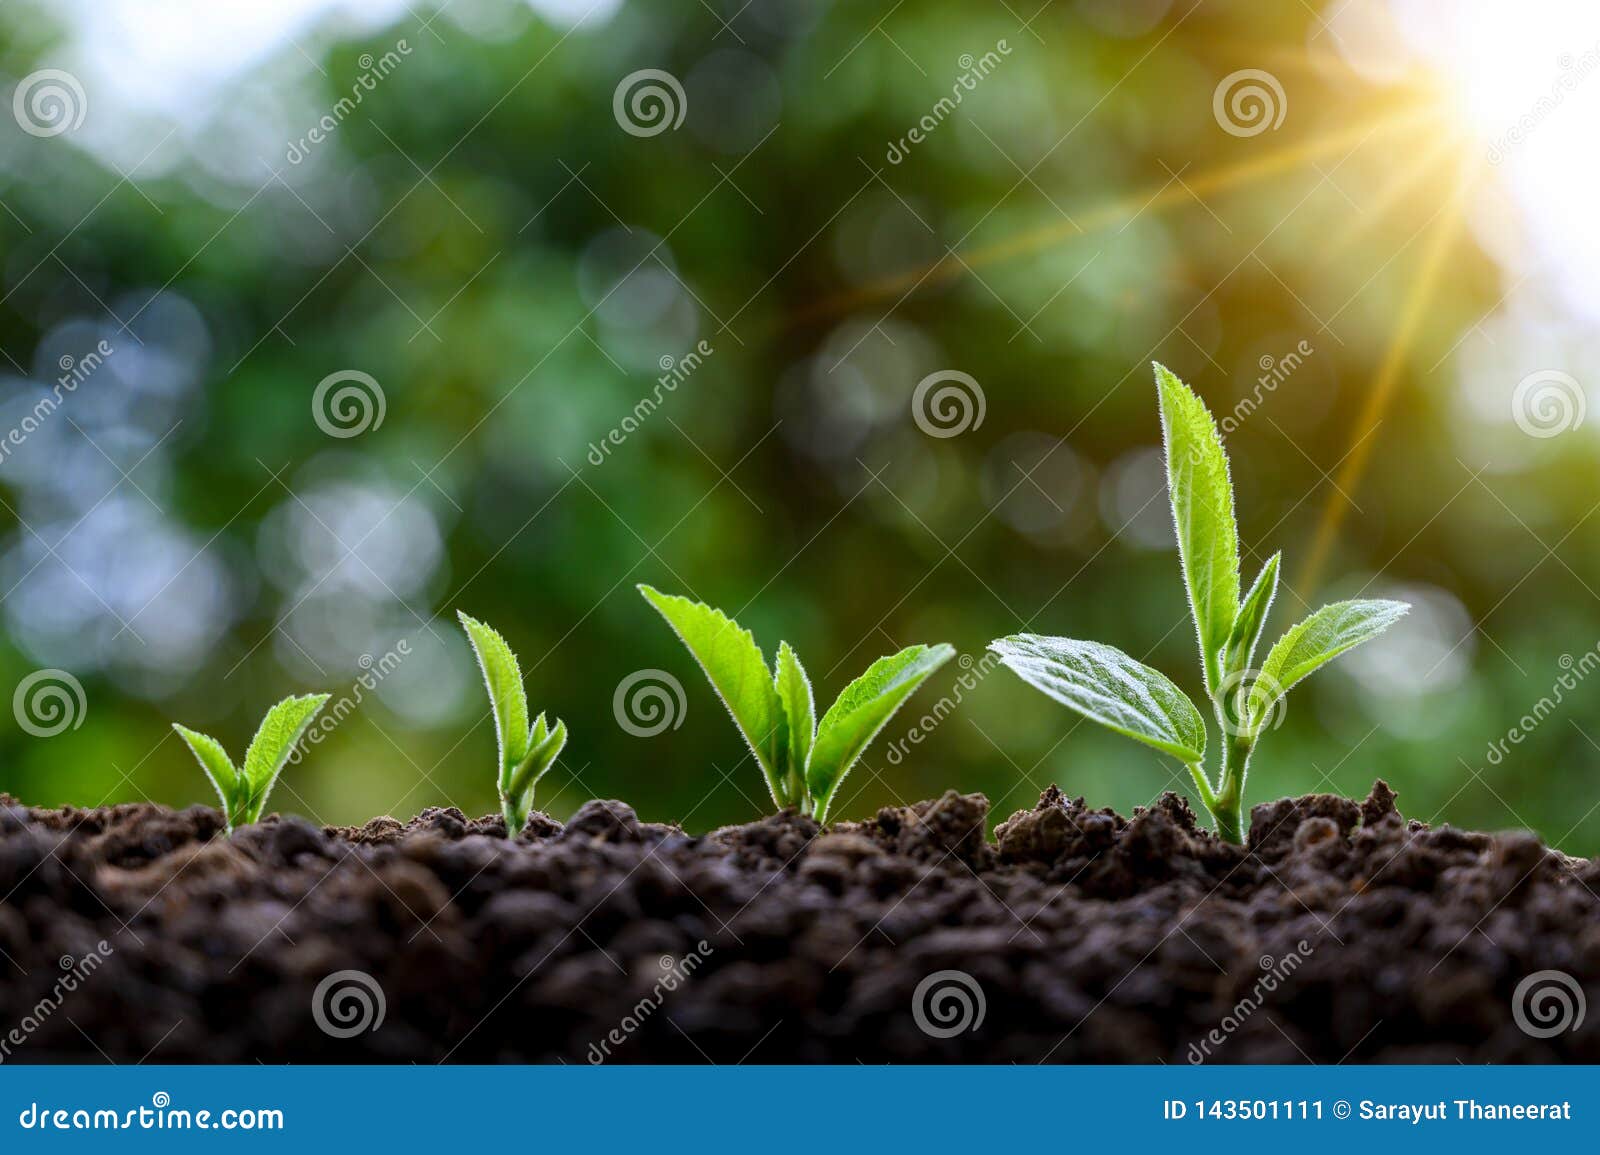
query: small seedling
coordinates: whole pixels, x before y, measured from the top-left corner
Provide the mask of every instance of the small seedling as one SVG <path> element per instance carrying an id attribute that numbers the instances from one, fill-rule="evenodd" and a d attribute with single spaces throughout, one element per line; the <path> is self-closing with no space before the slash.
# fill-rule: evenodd
<path id="1" fill-rule="evenodd" d="M 776 806 L 792 807 L 825 823 L 840 784 L 868 745 L 921 683 L 954 655 L 953 647 L 916 645 L 876 661 L 861 677 L 849 684 L 818 723 L 810 681 L 789 643 L 780 643 L 774 670 L 770 671 L 752 635 L 718 610 L 686 598 L 662 594 L 641 584 L 640 593 L 662 614 L 704 671 L 761 766 Z"/>
<path id="2" fill-rule="evenodd" d="M 1199 642 L 1203 682 L 1222 732 L 1220 768 L 1215 790 L 1205 769 L 1206 723 L 1192 701 L 1165 676 L 1110 645 L 1025 634 L 995 641 L 990 648 L 1025 681 L 1095 722 L 1179 759 L 1187 767 L 1222 839 L 1242 843 L 1241 809 L 1248 764 L 1261 733 L 1290 688 L 1338 655 L 1381 634 L 1410 609 L 1405 603 L 1387 600 L 1350 600 L 1324 606 L 1288 630 L 1272 648 L 1258 670 L 1251 666 L 1277 587 L 1281 554 L 1271 556 L 1241 600 L 1238 534 L 1229 466 L 1216 424 L 1198 396 L 1159 363 L 1155 372 L 1164 437 L 1169 490 L 1185 584 Z"/>
<path id="3" fill-rule="evenodd" d="M 498 632 L 461 612 L 457 615 L 467 633 L 481 667 L 492 706 L 498 739 L 499 761 L 497 784 L 508 837 L 515 838 L 526 826 L 531 809 L 536 784 L 555 762 L 567 742 L 567 728 L 559 719 L 551 729 L 543 712 L 529 725 L 529 708 L 520 665 L 513 651 Z"/>
<path id="4" fill-rule="evenodd" d="M 187 744 L 217 791 L 229 833 L 239 826 L 258 822 L 270 793 L 295 745 L 331 696 L 326 694 L 285 698 L 268 712 L 251 742 L 242 767 L 236 767 L 220 743 L 208 736 L 174 723 L 173 728 Z"/>

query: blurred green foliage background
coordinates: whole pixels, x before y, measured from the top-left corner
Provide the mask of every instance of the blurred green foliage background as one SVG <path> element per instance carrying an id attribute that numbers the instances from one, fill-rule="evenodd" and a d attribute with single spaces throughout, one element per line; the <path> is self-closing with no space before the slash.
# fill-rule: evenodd
<path id="1" fill-rule="evenodd" d="M 989 639 L 1024 629 L 1107 640 L 1200 690 L 1162 485 L 1151 359 L 1171 365 L 1236 426 L 1228 433 L 1250 573 L 1276 547 L 1287 555 L 1273 635 L 1318 602 L 1364 590 L 1417 603 L 1402 629 L 1300 687 L 1257 757 L 1250 798 L 1393 783 L 1408 815 L 1477 828 L 1534 827 L 1572 853 L 1600 851 L 1600 734 L 1581 658 L 1600 642 L 1595 443 L 1590 424 L 1533 437 L 1519 423 L 1518 382 L 1543 371 L 1586 380 L 1585 328 L 1595 296 L 1555 215 L 1465 115 L 1451 68 L 1319 6 L 1090 0 L 1052 4 L 552 1 L 162 6 L 117 2 L 0 9 L 5 92 L 47 68 L 70 74 L 66 131 L 26 131 L 27 109 L 0 122 L 0 426 L 13 430 L 103 340 L 112 350 L 0 464 L 0 690 L 59 669 L 84 687 L 71 726 L 44 738 L 0 711 L 0 787 L 34 804 L 210 801 L 206 784 L 167 724 L 182 719 L 241 751 L 264 708 L 287 693 L 319 688 L 360 701 L 324 743 L 287 772 L 273 804 L 342 825 L 442 804 L 493 812 L 493 728 L 454 611 L 495 622 L 523 655 L 534 705 L 566 718 L 573 738 L 538 803 L 560 817 L 597 795 L 700 831 L 768 808 L 760 778 L 697 668 L 632 589 L 643 580 L 735 612 L 771 653 L 784 637 L 803 654 L 825 702 L 875 657 L 916 641 L 949 641 L 975 662 Z M 949 666 L 889 728 L 840 795 L 844 818 L 955 789 L 987 792 L 1001 818 L 1051 784 L 1125 811 L 1184 785 L 1178 765 L 1075 720 L 1004 671 L 973 670 L 959 708 L 897 762 L 889 749 L 963 677 Z M 677 725 L 643 738 L 619 724 L 614 695 L 637 670 L 667 671 L 685 690 Z M 915 418 L 917 384 L 940 370 L 969 374 L 984 401 L 955 436 L 930 435 Z M 383 397 L 358 436 L 331 437 L 317 420 L 319 382 L 366 373 Z M 1230 131 L 1218 84 L 1242 68 L 1272 75 L 1282 123 Z M 681 87 L 681 124 L 627 131 L 625 76 L 662 69 Z M 1553 135 L 1586 106 L 1575 99 L 1536 126 Z"/>

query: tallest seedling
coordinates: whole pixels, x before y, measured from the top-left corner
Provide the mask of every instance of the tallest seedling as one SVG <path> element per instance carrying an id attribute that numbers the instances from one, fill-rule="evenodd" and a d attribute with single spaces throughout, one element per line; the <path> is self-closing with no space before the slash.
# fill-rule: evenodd
<path id="1" fill-rule="evenodd" d="M 1249 761 L 1261 733 L 1290 688 L 1333 658 L 1383 632 L 1409 610 L 1407 604 L 1386 600 L 1350 600 L 1324 606 L 1285 632 L 1258 668 L 1251 666 L 1276 592 L 1281 554 L 1273 554 L 1241 596 L 1239 544 L 1229 467 L 1216 424 L 1197 395 L 1159 363 L 1154 367 L 1164 436 L 1168 483 L 1184 579 L 1198 638 L 1204 687 L 1222 732 L 1220 765 L 1215 787 L 1204 766 L 1207 732 L 1201 712 L 1170 679 L 1111 646 L 1071 639 L 1021 635 L 995 641 L 990 648 L 1025 681 L 1096 722 L 1181 760 L 1187 768 L 1223 839 L 1242 843 L 1242 800 Z"/>

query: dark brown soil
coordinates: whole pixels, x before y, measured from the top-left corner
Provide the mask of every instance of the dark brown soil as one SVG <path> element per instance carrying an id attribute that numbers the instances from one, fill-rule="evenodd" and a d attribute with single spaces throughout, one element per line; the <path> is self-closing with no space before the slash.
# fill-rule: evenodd
<path id="1" fill-rule="evenodd" d="M 1322 794 L 1255 807 L 1248 851 L 1216 842 L 1174 794 L 1127 819 L 1051 792 L 987 836 L 988 801 L 955 794 L 826 831 L 791 813 L 700 837 L 642 822 L 620 802 L 590 802 L 564 826 L 538 815 L 522 839 L 507 843 L 499 821 L 433 810 L 404 825 L 382 818 L 358 830 L 326 830 L 286 816 L 225 836 L 215 810 L 136 806 L 43 812 L 0 796 L 0 1051 L 6 1061 L 888 1062 L 1600 1061 L 1600 1030 L 1593 1021 L 1545 1039 L 1530 1036 L 1513 1018 L 1513 990 L 1530 973 L 1557 969 L 1600 996 L 1600 862 L 1565 859 L 1528 834 L 1478 835 L 1404 820 L 1381 781 L 1363 804 Z M 318 983 L 343 970 L 366 972 L 383 994 L 382 1025 L 344 1039 L 325 1033 L 312 1010 Z M 918 985 L 940 971 L 959 971 L 983 999 L 982 1023 L 961 1031 L 959 999 L 926 993 L 927 1012 L 913 1012 Z M 104 940 L 111 950 L 98 970 L 61 995 L 57 976 Z"/>

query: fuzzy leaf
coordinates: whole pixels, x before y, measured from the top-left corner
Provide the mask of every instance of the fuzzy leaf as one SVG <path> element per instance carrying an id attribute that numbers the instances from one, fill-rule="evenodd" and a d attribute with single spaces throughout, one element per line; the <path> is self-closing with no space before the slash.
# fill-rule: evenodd
<path id="1" fill-rule="evenodd" d="M 954 648 L 944 644 L 933 646 L 914 645 L 895 655 L 878 659 L 863 675 L 847 686 L 819 723 L 806 774 L 806 784 L 818 822 L 825 822 L 835 793 L 852 766 L 905 700 L 934 672 L 954 656 Z"/>
<path id="2" fill-rule="evenodd" d="M 1224 678 L 1249 669 L 1277 590 L 1281 553 L 1275 553 L 1264 565 L 1241 604 L 1234 624 L 1223 650 L 1222 663 Z"/>
<path id="3" fill-rule="evenodd" d="M 779 749 L 784 709 L 768 667 L 752 635 L 718 610 L 686 598 L 663 594 L 644 584 L 638 589 L 648 602 L 657 609 L 690 651 L 721 698 L 762 769 L 776 805 L 784 806 Z"/>
<path id="4" fill-rule="evenodd" d="M 1192 764 L 1203 761 L 1207 732 L 1202 716 L 1187 696 L 1164 675 L 1112 647 L 1092 642 L 1034 635 L 1021 635 L 995 641 L 989 647 L 1004 663 L 1028 683 L 1076 711 L 1110 729 Z"/>
<path id="5" fill-rule="evenodd" d="M 786 641 L 779 646 L 774 682 L 783 710 L 783 740 L 780 750 L 786 783 L 796 783 L 803 789 L 804 777 L 815 737 L 816 723 L 814 698 L 811 684 L 797 656 Z M 789 804 L 799 804 L 799 797 L 787 799 Z"/>
<path id="6" fill-rule="evenodd" d="M 1324 606 L 1288 630 L 1275 644 L 1264 661 L 1252 695 L 1252 717 L 1263 718 L 1273 704 L 1298 682 L 1342 653 L 1381 634 L 1408 612 L 1409 604 L 1390 600 L 1349 600 Z"/>
<path id="7" fill-rule="evenodd" d="M 189 747 L 217 792 L 225 818 L 231 824 L 235 810 L 239 781 L 237 772 L 225 750 L 216 739 L 174 723 L 173 728 Z"/>
<path id="8" fill-rule="evenodd" d="M 1232 628 L 1239 606 L 1239 547 L 1229 466 L 1216 423 L 1196 393 L 1162 365 L 1155 365 L 1167 465 L 1169 491 L 1186 585 L 1197 630 L 1207 691 L 1214 693 L 1221 679 L 1220 655 Z"/>
<path id="9" fill-rule="evenodd" d="M 504 786 L 513 770 L 522 763 L 530 748 L 529 708 L 520 665 L 510 646 L 496 630 L 458 611 L 458 617 L 471 642 L 483 675 L 492 707 L 500 753 L 499 783 Z"/>
<path id="10" fill-rule="evenodd" d="M 258 821 L 270 793 L 292 749 L 331 696 L 326 694 L 285 698 L 269 710 L 246 753 L 242 771 L 243 822 Z"/>
<path id="11" fill-rule="evenodd" d="M 531 803 L 535 786 L 554 764 L 567 743 L 567 732 L 564 722 L 557 720 L 554 728 L 540 734 L 544 719 L 542 714 L 534 730 L 536 740 L 522 762 L 511 774 L 506 792 L 509 799 L 522 806 L 524 817 Z"/>

